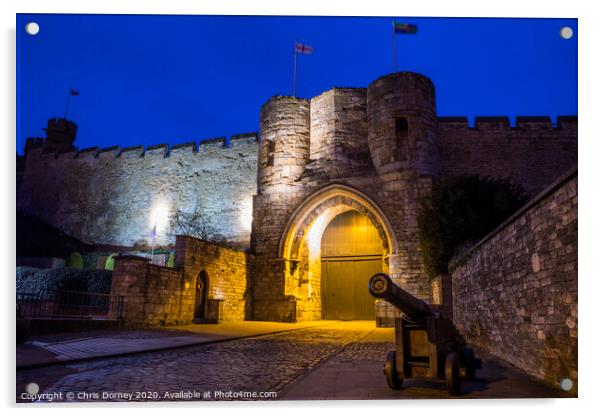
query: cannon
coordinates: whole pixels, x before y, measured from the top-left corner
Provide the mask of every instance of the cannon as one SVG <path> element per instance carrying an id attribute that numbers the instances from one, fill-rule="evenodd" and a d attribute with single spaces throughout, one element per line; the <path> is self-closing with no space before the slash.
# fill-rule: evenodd
<path id="1" fill-rule="evenodd" d="M 369 280 L 369 291 L 373 297 L 385 300 L 403 312 L 402 318 L 395 318 L 395 349 L 388 352 L 383 369 L 388 385 L 391 389 L 401 390 L 404 379 L 439 380 L 445 381 L 448 392 L 453 395 L 460 395 L 462 380 L 474 380 L 476 370 L 481 368 L 481 360 L 476 358 L 473 349 L 468 346 L 451 321 L 443 316 L 441 311 L 416 298 L 393 283 L 390 277 L 383 273 L 377 273 Z"/>

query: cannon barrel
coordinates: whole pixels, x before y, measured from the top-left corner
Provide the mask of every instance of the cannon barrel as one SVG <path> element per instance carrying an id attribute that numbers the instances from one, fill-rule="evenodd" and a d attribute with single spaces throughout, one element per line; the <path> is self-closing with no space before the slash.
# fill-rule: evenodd
<path id="1" fill-rule="evenodd" d="M 400 310 L 411 320 L 417 322 L 429 316 L 434 316 L 435 314 L 425 302 L 416 298 L 392 282 L 391 278 L 387 275 L 383 273 L 377 273 L 370 278 L 369 283 L 369 291 L 373 297 L 385 300 Z"/>

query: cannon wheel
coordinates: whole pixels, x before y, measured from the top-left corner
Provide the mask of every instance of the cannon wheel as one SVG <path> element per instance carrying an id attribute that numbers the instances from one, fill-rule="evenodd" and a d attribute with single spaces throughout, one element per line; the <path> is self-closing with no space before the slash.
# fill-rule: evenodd
<path id="1" fill-rule="evenodd" d="M 390 350 L 387 355 L 384 365 L 383 371 L 385 375 L 387 382 L 388 386 L 392 389 L 397 390 L 401 390 L 403 381 L 403 378 L 400 377 L 399 373 L 396 369 L 396 350 Z"/>
<path id="2" fill-rule="evenodd" d="M 445 366 L 445 379 L 448 391 L 452 395 L 456 396 L 460 394 L 461 386 L 460 372 L 459 357 L 457 352 L 449 352 L 446 357 Z"/>
<path id="3" fill-rule="evenodd" d="M 462 352 L 464 364 L 466 368 L 464 379 L 469 381 L 474 380 L 476 371 L 476 361 L 474 352 L 471 347 L 465 347 Z"/>

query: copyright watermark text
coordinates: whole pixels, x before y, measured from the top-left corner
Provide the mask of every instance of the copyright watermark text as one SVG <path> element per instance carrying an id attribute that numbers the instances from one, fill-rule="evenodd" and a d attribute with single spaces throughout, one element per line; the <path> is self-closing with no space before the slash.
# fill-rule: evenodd
<path id="1" fill-rule="evenodd" d="M 20 400 L 26 402 L 48 402 L 71 401 L 154 401 L 163 400 L 168 401 L 191 400 L 261 400 L 277 398 L 277 392 L 273 391 L 252 391 L 222 390 L 200 391 L 194 389 L 162 392 L 154 391 L 131 391 L 127 392 L 113 391 L 92 392 L 86 391 L 52 392 L 46 392 L 40 393 L 39 390 L 28 385 L 27 390 L 19 395 Z"/>

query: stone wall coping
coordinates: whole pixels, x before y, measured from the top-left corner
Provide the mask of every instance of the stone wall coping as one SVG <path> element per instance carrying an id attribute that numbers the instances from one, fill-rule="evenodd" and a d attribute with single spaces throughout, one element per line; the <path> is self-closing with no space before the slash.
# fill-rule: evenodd
<path id="1" fill-rule="evenodd" d="M 171 146 L 171 150 L 182 149 L 190 148 L 192 152 L 193 151 L 196 150 L 196 142 L 184 142 L 186 143 L 182 143 Z"/>
<path id="2" fill-rule="evenodd" d="M 144 150 L 144 146 L 142 145 L 134 145 L 136 146 L 132 146 L 126 147 L 122 149 L 122 153 L 124 153 L 139 150 Z"/>
<path id="3" fill-rule="evenodd" d="M 109 152 L 120 151 L 120 146 L 112 146 L 110 147 L 103 148 L 99 151 L 103 153 L 105 152 Z"/>
<path id="4" fill-rule="evenodd" d="M 198 142 L 193 141 L 173 145 L 169 145 L 164 143 L 145 146 L 141 145 L 131 146 L 123 148 L 119 146 L 113 146 L 104 148 L 100 148 L 96 146 L 83 149 L 79 151 L 75 149 L 64 152 L 56 152 L 44 147 L 45 143 L 43 139 L 38 139 L 35 143 L 35 147 L 30 146 L 28 150 L 38 150 L 42 153 L 35 157 L 56 158 L 66 159 L 71 158 L 91 157 L 95 158 L 101 156 L 104 158 L 111 157 L 116 158 L 149 157 L 154 158 L 158 155 L 169 158 L 172 152 L 176 155 L 181 155 L 187 153 L 197 153 L 197 149 L 200 149 L 199 154 L 203 154 L 203 150 L 218 148 L 230 149 L 231 148 L 237 149 L 243 146 L 255 146 L 258 140 L 258 136 L 257 132 L 249 132 L 230 135 L 229 141 L 225 136 L 215 138 L 203 139 Z"/>
<path id="5" fill-rule="evenodd" d="M 227 141 L 225 137 L 218 137 L 216 138 L 212 138 L 203 140 L 200 144 L 201 148 L 201 150 L 209 148 L 226 148 L 227 146 Z"/>
<path id="6" fill-rule="evenodd" d="M 79 155 L 80 157 L 87 153 L 95 155 L 96 154 L 100 151 L 100 148 L 97 146 L 93 147 L 91 147 L 85 148 L 79 151 Z"/>
<path id="7" fill-rule="evenodd" d="M 398 78 L 407 77 L 412 77 L 424 80 L 428 82 L 434 91 L 434 83 L 430 78 L 423 74 L 411 71 L 399 71 L 397 72 L 393 72 L 382 76 L 371 82 L 368 87 L 369 88 L 378 82 L 387 82 L 394 79 Z"/>
<path id="8" fill-rule="evenodd" d="M 144 146 L 140 145 L 136 145 L 138 146 L 133 146 L 127 147 L 122 149 L 120 154 L 118 154 L 118 157 L 126 159 L 137 158 L 137 157 L 141 158 L 144 157 Z"/>
<path id="9" fill-rule="evenodd" d="M 367 95 L 367 88 L 365 87 L 333 87 L 317 95 L 312 97 L 311 100 L 312 101 L 321 97 L 328 94 L 333 94 L 340 91 L 341 92 L 359 92 L 363 93 Z"/>
<path id="10" fill-rule="evenodd" d="M 154 268 L 160 270 L 164 270 L 177 274 L 181 273 L 181 269 L 173 267 L 165 266 L 149 263 L 149 267 L 152 268 Z M 150 262 L 150 259 L 146 259 L 149 260 Z"/>
<path id="11" fill-rule="evenodd" d="M 232 135 L 230 138 L 230 147 L 236 147 L 240 145 L 241 143 L 243 144 L 257 142 L 258 140 L 258 136 L 256 132 L 250 132 L 252 133 L 247 133 Z"/>
<path id="12" fill-rule="evenodd" d="M 449 269 L 450 273 L 461 264 L 467 258 L 483 245 L 504 229 L 508 227 L 520 217 L 570 180 L 577 176 L 578 172 L 578 166 L 575 165 L 563 174 L 555 181 L 530 200 L 506 220 L 483 238 L 475 244 L 462 253 L 455 259 L 450 262 Z"/>
<path id="13" fill-rule="evenodd" d="M 155 145 L 147 146 L 146 150 L 148 151 L 152 150 L 161 149 L 166 149 L 168 146 L 168 144 L 162 143 L 164 144 L 159 144 Z"/>
<path id="14" fill-rule="evenodd" d="M 278 94 L 271 97 L 262 105 L 261 109 L 263 110 L 263 108 L 273 101 L 280 101 L 282 100 L 297 103 L 309 103 L 310 99 L 303 98 L 290 96 L 286 95 L 280 95 Z"/>
<path id="15" fill-rule="evenodd" d="M 197 242 L 202 242 L 200 243 L 211 245 L 228 250 L 235 252 L 253 256 L 253 254 L 248 252 L 248 251 L 230 247 L 229 246 L 213 242 L 204 240 L 193 236 L 185 235 L 176 235 L 176 242 L 178 238 L 183 238 L 196 241 Z"/>

